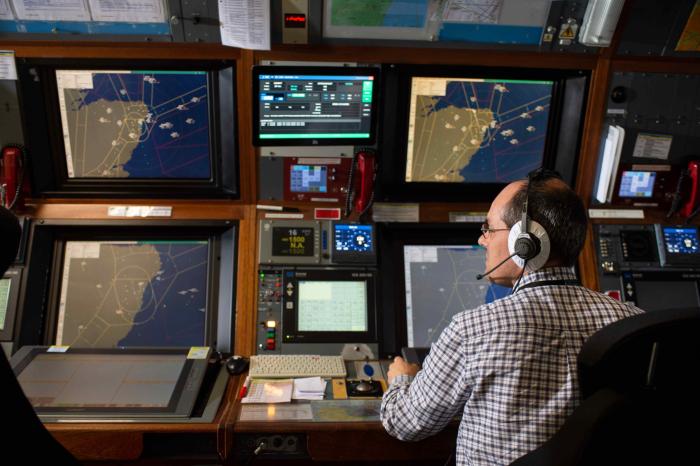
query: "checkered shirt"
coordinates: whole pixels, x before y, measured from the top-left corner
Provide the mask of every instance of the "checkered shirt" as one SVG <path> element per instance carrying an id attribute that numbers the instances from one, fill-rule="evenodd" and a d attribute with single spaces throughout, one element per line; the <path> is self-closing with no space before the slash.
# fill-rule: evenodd
<path id="1" fill-rule="evenodd" d="M 457 440 L 456 465 L 482 465 L 507 464 L 541 445 L 558 430 L 580 401 L 577 368 L 577 356 L 585 340 L 599 329 L 622 318 L 644 312 L 639 309 L 580 286 L 560 285 L 545 285 L 522 289 L 528 283 L 556 280 L 577 280 L 570 268 L 553 267 L 525 275 L 511 296 L 457 314 L 432 347 L 420 371 L 415 378 L 403 375 L 396 377 L 383 397 L 381 408 L 381 420 L 388 433 L 402 440 L 416 441 L 437 433 L 458 415 L 462 414 Z"/>

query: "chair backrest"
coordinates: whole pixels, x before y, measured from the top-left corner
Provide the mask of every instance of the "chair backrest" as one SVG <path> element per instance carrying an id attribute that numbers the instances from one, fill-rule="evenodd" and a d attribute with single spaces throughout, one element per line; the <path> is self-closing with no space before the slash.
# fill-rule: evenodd
<path id="1" fill-rule="evenodd" d="M 620 320 L 598 331 L 584 343 L 578 358 L 582 402 L 557 433 L 543 445 L 513 462 L 511 466 L 573 466 L 619 464 L 649 465 L 666 464 L 698 464 L 694 435 L 698 431 L 687 424 L 694 425 L 700 412 L 697 393 L 700 379 L 700 308 L 650 312 Z"/>
<path id="2" fill-rule="evenodd" d="M 7 429 L 3 437 L 3 443 L 2 454 L 10 458 L 15 458 L 17 463 L 29 463 L 63 465 L 76 465 L 81 464 L 67 452 L 63 447 L 46 429 L 36 415 L 32 406 L 25 396 L 3 351 L 0 349 L 0 385 L 3 393 L 0 406 Z M 0 207 L 0 278 L 16 257 L 21 231 L 17 218 L 7 209 Z"/>
<path id="3" fill-rule="evenodd" d="M 598 331 L 585 342 L 578 357 L 581 394 L 583 400 L 601 388 L 612 388 L 624 394 L 652 394 L 656 397 L 669 396 L 675 398 L 689 390 L 697 392 L 700 373 L 700 308 L 690 308 L 649 312 L 617 321 Z"/>

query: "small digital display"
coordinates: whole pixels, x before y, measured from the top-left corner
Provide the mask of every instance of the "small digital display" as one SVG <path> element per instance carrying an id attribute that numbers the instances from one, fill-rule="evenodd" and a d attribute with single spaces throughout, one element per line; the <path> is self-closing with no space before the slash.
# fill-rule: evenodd
<path id="1" fill-rule="evenodd" d="M 698 233 L 697 228 L 691 227 L 684 228 L 664 227 L 663 230 L 664 241 L 667 253 L 671 254 L 688 255 L 692 255 L 700 253 L 700 243 L 698 239 Z"/>
<path id="2" fill-rule="evenodd" d="M 318 166 L 314 165 L 292 165 L 290 168 L 290 191 L 294 193 L 326 193 L 328 188 L 327 185 L 327 166 L 323 165 Z"/>
<path id="3" fill-rule="evenodd" d="M 368 330 L 367 304 L 367 284 L 363 281 L 300 281 L 298 283 L 298 315 L 297 330 L 304 332 L 364 332 Z"/>
<path id="4" fill-rule="evenodd" d="M 285 28 L 305 28 L 307 19 L 305 14 L 297 13 L 285 13 L 284 18 Z"/>
<path id="5" fill-rule="evenodd" d="M 10 296 L 11 286 L 11 279 L 2 278 L 0 281 L 0 330 L 4 330 L 5 324 L 8 308 Z"/>
<path id="6" fill-rule="evenodd" d="M 342 252 L 348 252 L 367 253 L 372 252 L 373 248 L 372 233 L 372 225 L 342 224 L 334 224 L 335 251 Z"/>
<path id="7" fill-rule="evenodd" d="M 296 257 L 300 256 L 309 257 L 314 255 L 314 229 L 303 227 L 296 228 L 280 227 L 273 227 L 272 232 L 272 256 L 289 256 Z"/>
<path id="8" fill-rule="evenodd" d="M 619 196 L 625 198 L 651 198 L 653 195 L 656 172 L 650 171 L 623 171 L 620 183 Z"/>

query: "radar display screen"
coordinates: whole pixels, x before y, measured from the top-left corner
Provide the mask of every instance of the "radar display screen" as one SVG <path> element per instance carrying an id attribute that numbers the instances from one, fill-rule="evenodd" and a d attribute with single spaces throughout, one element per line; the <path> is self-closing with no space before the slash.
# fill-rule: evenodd
<path id="1" fill-rule="evenodd" d="M 460 183 L 506 183 L 526 177 L 529 172 L 543 164 L 554 81 L 491 79 L 475 79 L 455 77 L 412 77 L 411 85 L 405 182 Z"/>
<path id="2" fill-rule="evenodd" d="M 697 228 L 691 227 L 682 228 L 682 227 L 677 228 L 673 227 L 664 227 L 663 230 L 664 241 L 667 253 L 681 255 L 695 255 L 700 253 L 700 244 L 698 238 L 698 233 Z"/>
<path id="3" fill-rule="evenodd" d="M 207 311 L 209 244 L 206 240 L 166 240 L 162 241 L 69 241 L 65 243 L 55 344 L 94 348 L 199 346 L 204 345 Z"/>
<path id="4" fill-rule="evenodd" d="M 298 291 L 297 330 L 301 332 L 364 332 L 368 331 L 367 288 L 365 281 L 326 281 L 316 280 L 310 281 L 298 280 Z"/>
<path id="5" fill-rule="evenodd" d="M 656 172 L 640 171 L 623 171 L 620 182 L 619 197 L 632 198 L 651 198 L 653 195 Z"/>
<path id="6" fill-rule="evenodd" d="M 373 123 L 376 111 L 376 92 L 377 70 L 369 68 L 311 68 L 255 67 L 254 72 L 254 82 L 257 99 L 254 126 L 254 138 L 257 145 L 295 145 L 332 144 L 343 142 L 367 143 L 374 139 Z"/>
<path id="7" fill-rule="evenodd" d="M 485 251 L 482 247 L 470 245 L 405 245 L 403 250 L 406 304 L 407 347 L 429 347 L 439 336 L 455 315 L 465 310 L 471 309 L 504 297 L 510 294 L 512 289 L 482 281 L 476 280 L 476 275 L 484 271 Z"/>
<path id="8" fill-rule="evenodd" d="M 203 71 L 82 70 L 56 70 L 56 79 L 68 178 L 198 179 L 207 181 L 212 175 L 209 107 L 210 94 L 208 73 Z"/>
<path id="9" fill-rule="evenodd" d="M 318 166 L 312 165 L 291 165 L 290 170 L 290 191 L 296 193 L 326 193 L 328 188 L 327 185 L 327 166 L 323 165 Z"/>
<path id="10" fill-rule="evenodd" d="M 302 256 L 309 257 L 314 255 L 314 228 L 300 227 L 272 227 L 272 256 L 293 256 L 291 257 Z"/>

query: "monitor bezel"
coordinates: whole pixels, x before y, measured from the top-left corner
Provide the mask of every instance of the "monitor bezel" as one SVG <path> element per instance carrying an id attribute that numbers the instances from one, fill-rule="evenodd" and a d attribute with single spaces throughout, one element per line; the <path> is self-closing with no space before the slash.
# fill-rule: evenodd
<path id="1" fill-rule="evenodd" d="M 253 91 L 252 108 L 252 125 L 253 145 L 259 147 L 290 146 L 319 146 L 346 145 L 361 146 L 374 144 L 377 138 L 377 128 L 380 92 L 380 68 L 372 67 L 293 66 L 258 65 L 253 67 L 252 76 Z M 373 76 L 375 84 L 373 84 L 370 129 L 369 138 L 353 138 L 349 137 L 327 138 L 290 138 L 260 139 L 260 105 L 259 101 L 260 87 L 260 76 L 265 74 L 280 74 L 313 75 L 326 74 L 340 77 L 347 76 Z"/>
<path id="2" fill-rule="evenodd" d="M 144 239 L 179 240 L 207 240 L 209 245 L 208 251 L 207 292 L 204 340 L 200 346 L 210 346 L 225 352 L 232 351 L 235 323 L 236 278 L 238 222 L 226 220 L 216 221 L 154 220 L 90 221 L 45 220 L 33 224 L 31 233 L 28 266 L 22 281 L 22 289 L 32 289 L 33 293 L 24 293 L 18 315 L 21 325 L 14 339 L 17 347 L 28 345 L 52 345 L 55 341 L 62 279 L 64 250 L 66 241 L 111 241 Z"/>
<path id="3" fill-rule="evenodd" d="M 22 372 L 39 354 L 52 354 L 58 357 L 74 354 L 103 355 L 117 354 L 134 355 L 180 355 L 184 357 L 185 361 L 179 377 L 173 388 L 173 392 L 167 407 L 150 407 L 146 408 L 126 407 L 115 408 L 101 407 L 33 407 L 39 416 L 44 416 L 64 418 L 95 418 L 156 416 L 177 417 L 189 417 L 197 397 L 208 363 L 208 357 L 200 359 L 189 359 L 190 348 L 68 348 L 63 351 L 53 351 L 50 346 L 25 346 L 13 356 L 11 363 L 15 376 L 19 377 Z"/>
<path id="4" fill-rule="evenodd" d="M 377 316 L 375 300 L 376 284 L 376 274 L 373 270 L 359 269 L 298 269 L 285 271 L 282 286 L 286 291 L 288 284 L 292 285 L 294 290 L 299 290 L 298 281 L 357 281 L 366 283 L 367 309 L 367 330 L 358 332 L 346 331 L 333 332 L 329 331 L 302 331 L 298 329 L 298 291 L 290 297 L 284 292 L 282 298 L 282 341 L 283 345 L 310 343 L 372 343 L 377 341 Z M 288 301 L 293 303 L 293 309 L 287 306 Z"/>
<path id="5" fill-rule="evenodd" d="M 24 58 L 18 60 L 18 84 L 20 104 L 34 192 L 43 196 L 90 197 L 94 196 L 125 197 L 161 196 L 189 198 L 239 198 L 237 125 L 236 98 L 235 94 L 236 68 L 235 62 L 230 60 L 204 60 L 200 61 L 182 60 L 66 59 L 32 59 Z M 209 179 L 109 178 L 70 178 L 68 174 L 56 81 L 56 70 L 152 70 L 175 71 L 205 71 L 212 96 L 209 107 L 209 129 L 211 174 Z"/>
<path id="6" fill-rule="evenodd" d="M 426 65 L 386 64 L 382 71 L 382 84 L 383 106 L 397 110 L 391 114 L 385 111 L 382 121 L 383 129 L 379 143 L 379 153 L 383 156 L 379 166 L 376 199 L 387 201 L 483 202 L 492 200 L 507 183 L 460 183 L 406 182 L 405 177 L 406 172 L 411 80 L 415 77 L 449 77 L 553 81 L 552 102 L 549 114 L 548 135 L 546 139 L 543 160 L 543 167 L 557 170 L 571 186 L 574 182 L 584 118 L 590 70 L 577 70 L 489 67 L 457 65 Z"/>
<path id="7" fill-rule="evenodd" d="M 5 314 L 4 326 L 0 331 L 0 341 L 12 341 L 14 334 L 14 329 L 18 308 L 20 293 L 22 273 L 23 271 L 22 267 L 10 266 L 0 279 L 10 279 L 10 291 L 7 304 L 7 308 Z"/>

